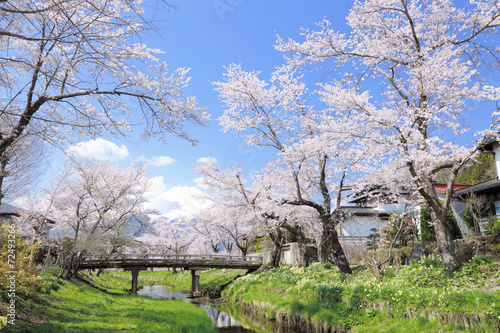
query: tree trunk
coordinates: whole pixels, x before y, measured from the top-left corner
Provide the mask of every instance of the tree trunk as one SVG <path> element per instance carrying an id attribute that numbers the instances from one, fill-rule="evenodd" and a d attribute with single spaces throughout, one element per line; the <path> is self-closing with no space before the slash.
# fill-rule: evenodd
<path id="1" fill-rule="evenodd" d="M 9 159 L 7 155 L 7 151 L 6 153 L 5 150 L 0 154 L 0 205 L 4 197 L 4 191 L 3 187 L 5 178 L 7 176 L 6 167 L 9 161 Z"/>
<path id="2" fill-rule="evenodd" d="M 66 262 L 66 270 L 65 279 L 70 279 L 72 276 L 73 275 L 72 272 L 73 266 L 72 268 L 72 263 L 74 255 L 73 255 L 69 257 Z"/>
<path id="3" fill-rule="evenodd" d="M 238 240 L 236 243 L 237 246 L 241 252 L 242 257 L 243 256 L 246 256 L 248 251 L 249 245 L 250 243 L 248 239 L 245 239 L 244 242 L 244 244 L 240 244 L 240 243 Z"/>
<path id="4" fill-rule="evenodd" d="M 44 267 L 48 266 L 48 265 L 51 261 L 51 246 L 49 245 L 48 247 L 48 251 L 43 262 L 42 266 Z"/>
<path id="5" fill-rule="evenodd" d="M 333 259 L 336 265 L 342 273 L 349 274 L 353 274 L 344 251 L 339 241 L 335 223 L 330 219 L 326 220 L 328 221 L 323 221 L 323 233 L 325 237 L 325 242 L 328 249 L 329 254 Z"/>
<path id="6" fill-rule="evenodd" d="M 283 242 L 281 229 L 279 227 L 276 234 L 276 236 L 271 233 L 269 233 L 270 238 L 273 240 L 274 245 L 273 249 L 271 253 L 271 263 L 274 268 L 279 267 L 281 258 L 282 248 Z"/>
<path id="7" fill-rule="evenodd" d="M 444 267 L 450 271 L 454 271 L 458 269 L 461 265 L 456 254 L 454 243 L 445 221 L 446 221 L 447 210 L 443 206 L 443 210 L 438 214 L 429 206 L 430 215 L 433 222 L 436 235 L 437 244 L 439 252 L 442 258 Z"/>
<path id="8" fill-rule="evenodd" d="M 299 249 L 299 254 L 298 267 L 308 267 L 309 263 L 309 260 L 307 250 L 307 243 L 306 238 L 301 229 L 299 231 L 296 238 L 298 243 Z"/>
<path id="9" fill-rule="evenodd" d="M 330 250 L 328 239 L 328 237 L 325 230 L 321 236 L 321 238 L 318 250 L 318 259 L 320 263 L 323 263 L 329 260 L 331 255 Z"/>

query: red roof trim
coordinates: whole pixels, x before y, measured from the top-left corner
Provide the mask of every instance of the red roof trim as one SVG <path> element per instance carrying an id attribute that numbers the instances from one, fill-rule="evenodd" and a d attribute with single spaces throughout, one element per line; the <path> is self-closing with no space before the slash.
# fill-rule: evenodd
<path id="1" fill-rule="evenodd" d="M 433 184 L 436 192 L 441 193 L 445 193 L 447 188 L 447 184 L 445 183 L 435 183 Z M 459 190 L 470 186 L 472 185 L 464 184 L 454 184 L 453 188 L 455 189 L 453 190 Z"/>

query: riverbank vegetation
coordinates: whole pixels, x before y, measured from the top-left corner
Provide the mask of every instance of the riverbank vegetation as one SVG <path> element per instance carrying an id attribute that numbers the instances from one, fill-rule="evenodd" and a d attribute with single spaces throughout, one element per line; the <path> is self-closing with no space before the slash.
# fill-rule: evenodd
<path id="1" fill-rule="evenodd" d="M 307 268 L 285 266 L 254 273 L 234 281 L 223 293 L 224 299 L 254 312 L 260 312 L 269 319 L 275 319 L 279 326 L 286 326 L 293 322 L 295 326 L 330 326 L 355 332 L 438 332 L 446 331 L 497 332 L 500 322 L 500 263 L 486 256 L 476 256 L 456 272 L 445 271 L 442 262 L 438 257 L 430 256 L 406 266 L 385 268 L 382 278 L 376 279 L 369 267 L 359 266 L 353 275 L 343 274 L 329 264 L 314 264 Z"/>
<path id="2" fill-rule="evenodd" d="M 264 267 L 256 272 L 245 275 L 246 270 L 226 270 L 214 269 L 202 272 L 201 286 L 206 296 L 210 296 L 207 290 L 222 290 L 221 306 L 231 308 L 234 314 L 259 318 L 262 327 L 251 325 L 256 332 L 266 332 L 266 321 L 281 329 L 293 328 L 305 332 L 335 328 L 339 331 L 362 332 L 497 332 L 500 324 L 500 261 L 484 255 L 475 256 L 455 272 L 445 270 L 440 258 L 431 255 L 409 265 L 386 267 L 378 279 L 369 266 L 357 266 L 352 275 L 342 273 L 329 263 L 315 263 L 305 268 L 284 265 L 279 268 Z M 63 280 L 47 273 L 43 274 L 43 288 L 29 297 L 16 297 L 18 318 L 15 326 L 8 326 L 5 332 L 109 332 L 117 330 L 128 331 L 185 332 L 213 332 L 211 320 L 202 310 L 181 301 L 151 299 L 130 294 L 130 272 L 110 271 L 97 276 L 81 274 L 79 279 Z M 149 271 L 140 273 L 139 285 L 167 285 L 173 290 L 187 292 L 190 288 L 191 272 Z"/>
<path id="3" fill-rule="evenodd" d="M 474 257 L 455 272 L 445 270 L 441 258 L 431 255 L 405 266 L 391 266 L 384 269 L 380 278 L 376 278 L 370 266 L 356 266 L 353 275 L 343 274 L 329 263 L 316 263 L 306 268 L 283 266 L 276 268 L 267 267 L 255 272 L 235 279 L 239 274 L 231 269 L 224 272 L 216 269 L 202 272 L 202 290 L 207 286 L 223 288 L 227 280 L 236 279 L 222 290 L 222 303 L 231 308 L 234 313 L 249 315 L 272 321 L 281 329 L 291 327 L 306 332 L 328 327 L 355 332 L 460 332 L 497 332 L 500 324 L 500 261 L 481 254 Z M 173 290 L 188 291 L 190 287 L 190 271 L 175 273 L 167 271 L 141 272 L 140 283 L 147 285 L 156 284 L 169 285 Z M 129 280 L 128 272 L 111 272 L 107 274 Z M 251 328 L 259 332 L 258 326 Z"/>
<path id="4" fill-rule="evenodd" d="M 16 297 L 16 317 L 15 326 L 9 325 L 1 331 L 6 332 L 112 332 L 118 331 L 127 332 L 214 332 L 211 319 L 205 314 L 204 310 L 190 304 L 179 301 L 163 299 L 155 299 L 127 294 L 131 283 L 104 273 L 98 278 L 94 276 L 88 277 L 81 275 L 84 279 L 72 279 L 68 281 L 56 278 L 54 275 L 46 273 L 43 277 L 44 285 L 39 293 L 23 297 Z M 3 314 L 7 306 L 5 298 L 1 304 Z"/>

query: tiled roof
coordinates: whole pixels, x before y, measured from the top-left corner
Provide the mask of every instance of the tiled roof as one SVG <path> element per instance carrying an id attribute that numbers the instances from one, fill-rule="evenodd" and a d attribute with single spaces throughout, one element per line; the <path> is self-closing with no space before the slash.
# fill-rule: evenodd
<path id="1" fill-rule="evenodd" d="M 9 204 L 2 203 L 1 205 L 0 203 L 0 215 L 18 215 L 19 213 L 19 208 Z"/>

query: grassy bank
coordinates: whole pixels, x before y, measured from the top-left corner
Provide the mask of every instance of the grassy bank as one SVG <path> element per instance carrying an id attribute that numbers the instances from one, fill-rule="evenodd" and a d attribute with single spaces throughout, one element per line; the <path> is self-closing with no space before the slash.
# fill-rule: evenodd
<path id="1" fill-rule="evenodd" d="M 297 317 L 310 318 L 313 324 L 326 323 L 334 327 L 347 329 L 354 332 L 428 332 L 449 331 L 498 332 L 500 321 L 500 263 L 485 257 L 477 257 L 453 274 L 444 270 L 441 261 L 437 258 L 431 257 L 407 266 L 386 269 L 381 279 L 376 279 L 368 267 L 359 267 L 352 276 L 339 273 L 336 268 L 327 265 L 315 264 L 305 269 L 286 266 L 261 272 L 257 272 L 234 281 L 223 293 L 225 299 L 276 320 L 277 324 L 287 325 L 287 321 L 293 321 L 297 326 Z"/>
<path id="2" fill-rule="evenodd" d="M 307 268 L 284 266 L 277 269 L 268 269 L 243 276 L 246 270 L 210 270 L 201 272 L 201 289 L 219 289 L 227 285 L 222 293 L 225 302 L 220 306 L 244 324 L 247 314 L 258 318 L 267 317 L 274 326 L 282 328 L 290 327 L 299 328 L 304 332 L 315 331 L 317 326 L 330 326 L 355 332 L 498 332 L 500 325 L 500 262 L 483 256 L 474 258 L 457 272 L 451 273 L 444 270 L 439 258 L 429 257 L 408 266 L 387 268 L 380 280 L 374 277 L 369 267 L 358 267 L 352 276 L 339 273 L 337 269 L 329 264 L 314 264 Z M 178 301 L 150 299 L 127 294 L 130 287 L 130 272 L 109 272 L 90 280 L 92 286 L 78 280 L 62 281 L 50 276 L 46 277 L 46 292 L 25 300 L 18 299 L 16 327 L 9 327 L 5 332 L 112 332 L 117 331 L 142 332 L 213 332 L 211 321 L 201 310 L 192 305 Z M 177 291 L 188 291 L 191 286 L 191 272 L 173 273 L 168 271 L 140 272 L 140 285 L 166 285 Z M 260 332 L 270 331 L 269 324 L 262 320 L 256 320 L 246 325 Z M 2 312 L 6 306 L 5 301 L 2 305 Z"/>
<path id="3" fill-rule="evenodd" d="M 214 332 L 211 319 L 206 315 L 204 310 L 180 301 L 153 299 L 128 294 L 126 290 L 130 288 L 130 282 L 115 278 L 108 274 L 104 274 L 99 278 L 93 278 L 92 282 L 95 286 L 73 279 L 69 281 L 63 281 L 50 276 L 45 278 L 48 282 L 44 293 L 33 295 L 26 299 L 16 299 L 16 312 L 17 318 L 15 326 L 8 325 L 2 332 L 114 332 L 118 331 L 127 332 Z M 1 306 L 4 314 L 7 306 L 4 299 Z"/>
<path id="4" fill-rule="evenodd" d="M 172 291 L 189 292 L 191 289 L 191 274 L 190 270 L 181 272 L 174 273 L 166 270 L 160 271 L 141 271 L 139 274 L 139 284 L 144 286 L 155 285 L 162 285 L 169 286 Z M 246 274 L 248 270 L 240 269 L 212 269 L 201 271 L 200 280 L 200 287 L 203 292 L 207 293 L 211 291 L 216 293 L 221 291 L 224 287 L 237 278 Z M 130 281 L 130 272 L 120 272 L 119 271 L 106 273 L 115 277 Z"/>

